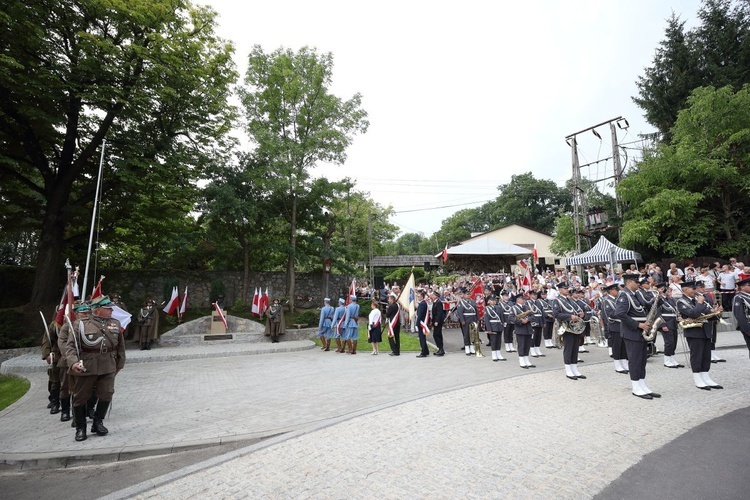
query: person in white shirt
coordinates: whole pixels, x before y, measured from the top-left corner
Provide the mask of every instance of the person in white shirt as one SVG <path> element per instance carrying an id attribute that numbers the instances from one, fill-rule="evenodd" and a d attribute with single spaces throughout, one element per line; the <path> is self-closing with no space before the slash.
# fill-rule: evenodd
<path id="1" fill-rule="evenodd" d="M 371 344 L 372 348 L 372 355 L 377 355 L 379 352 L 379 345 L 382 340 L 382 314 L 379 308 L 378 300 L 373 300 L 371 304 L 372 309 L 368 317 L 368 340 Z"/>
<path id="2" fill-rule="evenodd" d="M 558 289 L 554 288 L 552 283 L 549 283 L 545 286 L 547 286 L 547 299 L 550 304 L 555 300 L 558 298 L 559 294 Z"/>
<path id="3" fill-rule="evenodd" d="M 680 284 L 681 280 L 680 276 L 675 274 L 670 277 L 669 286 L 671 293 L 671 297 L 676 300 L 681 299 L 683 295 L 682 288 Z"/>
<path id="4" fill-rule="evenodd" d="M 677 268 L 676 264 L 674 263 L 670 263 L 670 268 L 668 271 L 671 280 L 672 270 L 676 270 L 677 271 L 677 275 L 682 276 L 684 276 L 684 272 L 681 269 Z"/>
<path id="5" fill-rule="evenodd" d="M 705 267 L 701 269 L 700 276 L 699 274 L 695 280 L 703 283 L 707 294 L 714 300 L 715 300 L 714 294 L 715 290 L 715 280 L 713 275 L 709 271 L 709 267 Z"/>
<path id="6" fill-rule="evenodd" d="M 736 269 L 733 266 L 725 265 L 722 267 L 722 271 L 718 276 L 718 280 L 720 289 L 722 306 L 725 311 L 731 311 L 732 304 L 735 293 L 736 283 L 738 280 L 738 274 Z"/>

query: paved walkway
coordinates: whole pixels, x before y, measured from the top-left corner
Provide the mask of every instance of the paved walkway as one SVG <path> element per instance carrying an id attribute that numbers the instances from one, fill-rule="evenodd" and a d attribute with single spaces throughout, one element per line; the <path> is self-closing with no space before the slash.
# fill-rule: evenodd
<path id="1" fill-rule="evenodd" d="M 515 357 L 505 363 L 467 357 L 456 350 L 458 344 L 449 331 L 451 350 L 444 358 L 415 359 L 412 352 L 399 357 L 324 353 L 317 349 L 260 356 L 241 356 L 129 365 L 118 377 L 112 414 L 105 420 L 111 434 L 76 444 L 71 427 L 46 411 L 45 373 L 29 372 L 32 387 L 26 396 L 0 414 L 0 461 L 28 466 L 51 464 L 68 465 L 95 458 L 111 460 L 229 441 L 282 435 L 112 495 L 116 498 L 138 495 L 241 497 L 276 496 L 325 498 L 499 496 L 577 498 L 593 496 L 642 456 L 699 424 L 750 404 L 747 388 L 750 371 L 746 347 L 720 351 L 730 362 L 713 365 L 712 378 L 728 387 L 722 391 L 697 391 L 688 370 L 663 369 L 660 356 L 649 361 L 648 380 L 651 388 L 665 394 L 661 400 L 644 401 L 631 396 L 628 377 L 614 373 L 606 349 L 591 347 L 580 370 L 590 378 L 574 382 L 563 377 L 561 351 L 542 349 L 548 356 L 537 361 L 538 369 L 520 370 Z M 721 346 L 744 345 L 738 332 L 720 334 Z M 670 426 L 657 425 L 665 421 L 675 422 Z"/>

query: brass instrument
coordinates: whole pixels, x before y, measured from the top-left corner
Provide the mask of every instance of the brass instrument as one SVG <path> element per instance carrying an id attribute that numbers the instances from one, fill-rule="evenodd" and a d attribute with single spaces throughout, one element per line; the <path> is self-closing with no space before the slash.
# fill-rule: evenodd
<path id="1" fill-rule="evenodd" d="M 683 330 L 692 328 L 701 327 L 707 320 L 721 315 L 724 312 L 720 310 L 712 313 L 705 314 L 697 317 L 698 318 L 685 318 L 679 322 L 679 326 L 683 328 Z"/>
<path id="2" fill-rule="evenodd" d="M 657 294 L 646 318 L 645 322 L 652 326 L 648 329 L 642 331 L 642 336 L 646 342 L 651 342 L 655 339 L 658 329 L 665 321 L 661 318 L 657 318 L 660 304 L 662 298 L 660 294 Z"/>
<path id="3" fill-rule="evenodd" d="M 529 315 L 533 314 L 534 311 L 530 310 L 527 310 L 515 315 L 515 318 L 520 319 L 522 319 Z"/>
<path id="4" fill-rule="evenodd" d="M 484 357 L 481 351 L 481 346 L 482 342 L 479 335 L 477 322 L 470 322 L 468 326 L 469 334 L 471 343 L 475 349 L 475 357 Z"/>

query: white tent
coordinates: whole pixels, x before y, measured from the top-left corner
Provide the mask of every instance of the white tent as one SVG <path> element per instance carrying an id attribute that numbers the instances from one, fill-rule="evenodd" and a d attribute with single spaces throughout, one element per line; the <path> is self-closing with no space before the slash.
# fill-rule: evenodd
<path id="1" fill-rule="evenodd" d="M 474 238 L 464 243 L 447 249 L 448 256 L 469 255 L 473 255 L 492 256 L 496 255 L 507 256 L 526 256 L 531 255 L 531 250 L 509 243 L 497 240 L 493 238 L 484 235 Z M 435 257 L 440 257 L 440 253 Z"/>
<path id="2" fill-rule="evenodd" d="M 604 264 L 614 262 L 633 261 L 635 262 L 642 261 L 640 254 L 631 250 L 624 249 L 612 243 L 602 235 L 595 246 L 586 252 L 567 258 L 566 263 L 571 266 L 575 265 Z"/>

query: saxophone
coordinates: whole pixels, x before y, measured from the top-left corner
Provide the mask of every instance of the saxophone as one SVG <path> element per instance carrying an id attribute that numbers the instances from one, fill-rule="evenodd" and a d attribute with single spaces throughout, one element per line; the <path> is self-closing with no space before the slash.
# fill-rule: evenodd
<path id="1" fill-rule="evenodd" d="M 478 330 L 478 322 L 469 322 L 469 328 L 470 342 L 475 348 L 475 357 L 484 357 L 481 351 L 481 346 L 482 342 Z"/>
<path id="2" fill-rule="evenodd" d="M 686 318 L 679 322 L 679 326 L 683 328 L 683 330 L 692 328 L 701 327 L 707 320 L 721 315 L 724 312 L 720 310 L 715 312 L 707 314 L 702 315 L 696 318 Z"/>
<path id="3" fill-rule="evenodd" d="M 650 329 L 642 331 L 642 336 L 646 342 L 652 342 L 656 337 L 659 327 L 664 324 L 664 320 L 661 317 L 657 318 L 659 308 L 661 300 L 661 294 L 657 293 L 657 295 L 646 318 L 645 322 L 651 325 Z"/>

